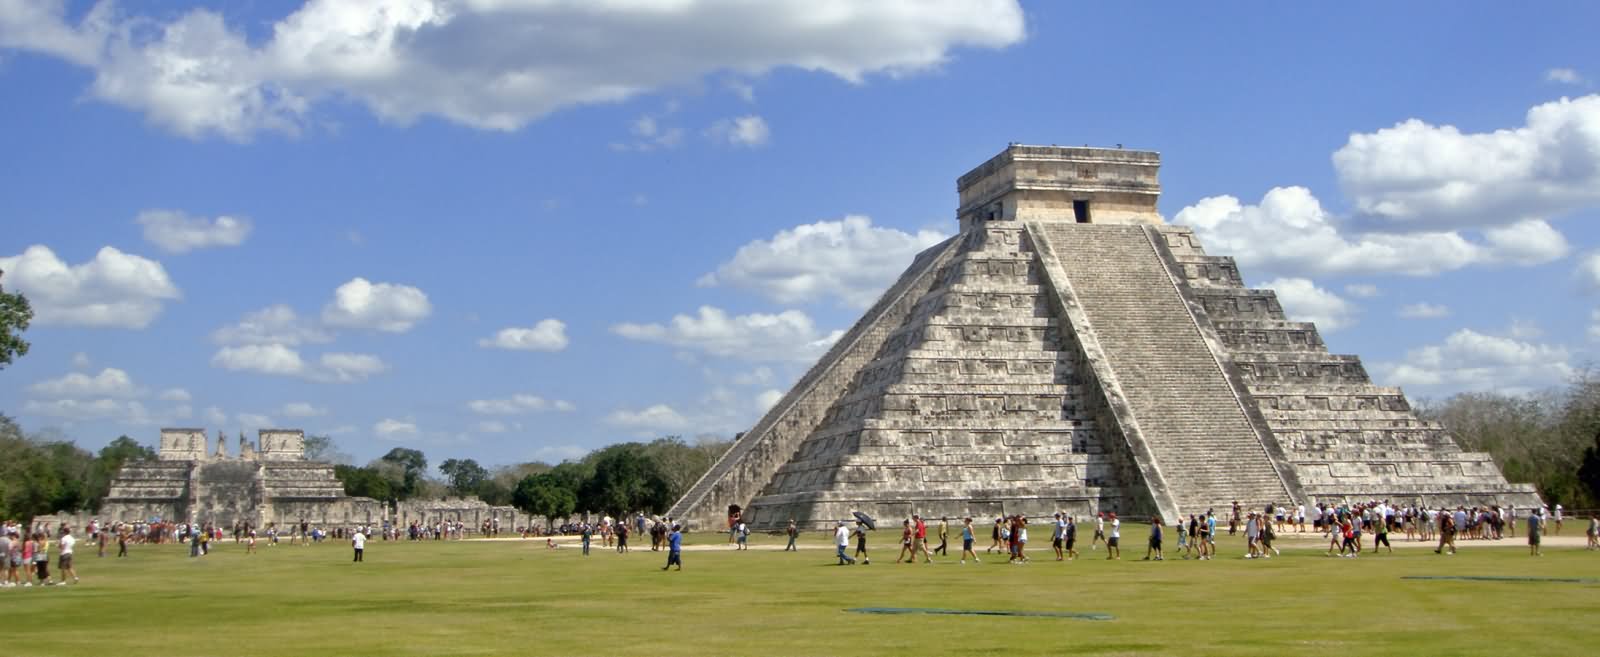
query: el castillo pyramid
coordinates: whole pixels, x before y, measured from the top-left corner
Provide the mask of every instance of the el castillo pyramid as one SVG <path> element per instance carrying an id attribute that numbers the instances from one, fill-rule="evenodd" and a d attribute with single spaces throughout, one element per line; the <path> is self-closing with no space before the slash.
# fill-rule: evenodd
<path id="1" fill-rule="evenodd" d="M 738 504 L 753 528 L 781 527 L 791 518 L 811 527 L 862 511 L 878 517 L 1041 515 L 1105 511 L 1172 518 L 1232 506 L 1387 499 L 1403 504 L 1538 504 L 1532 485 L 1508 483 L 1486 453 L 1464 452 L 1440 425 L 1419 420 L 1400 389 L 1374 385 L 1357 356 L 1329 354 L 1313 324 L 1287 320 L 1272 290 L 1246 288 L 1232 258 L 1206 254 L 1190 228 L 1165 224 L 1157 211 L 1159 154 L 1145 151 L 1013 145 L 958 180 L 960 234 L 923 252 L 852 328 L 668 512 L 698 529 L 721 528 L 729 505 Z"/>

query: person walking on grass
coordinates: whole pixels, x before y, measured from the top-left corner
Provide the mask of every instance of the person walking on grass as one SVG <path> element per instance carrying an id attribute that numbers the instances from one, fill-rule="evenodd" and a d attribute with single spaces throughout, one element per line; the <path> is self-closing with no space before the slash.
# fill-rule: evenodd
<path id="1" fill-rule="evenodd" d="M 1003 520 L 997 517 L 992 528 L 992 544 L 986 549 L 986 553 L 991 553 L 997 548 L 1002 547 L 1002 524 Z"/>
<path id="2" fill-rule="evenodd" d="M 907 555 L 910 555 L 910 563 L 914 563 L 915 559 L 915 554 L 912 548 L 912 544 L 914 531 L 910 519 L 903 521 L 903 528 L 901 540 L 901 548 L 896 561 L 897 564 L 905 561 Z"/>
<path id="3" fill-rule="evenodd" d="M 364 547 L 368 537 L 359 527 L 351 536 L 353 551 L 353 562 L 359 563 L 364 561 Z"/>
<path id="4" fill-rule="evenodd" d="M 60 572 L 60 584 L 65 585 L 69 576 L 75 585 L 80 581 L 73 564 L 74 551 L 77 540 L 71 531 L 71 527 L 64 525 L 60 529 L 61 534 L 58 540 L 59 547 L 58 556 L 58 568 Z"/>
<path id="5" fill-rule="evenodd" d="M 49 569 L 48 550 L 49 544 L 46 534 L 41 531 L 34 534 L 32 544 L 32 552 L 31 556 L 36 578 L 40 586 L 47 586 L 52 584 L 49 578 Z"/>
<path id="6" fill-rule="evenodd" d="M 949 528 L 948 523 L 948 517 L 941 517 L 938 527 L 938 535 L 941 543 L 933 551 L 944 557 L 948 557 L 947 549 Z"/>
<path id="7" fill-rule="evenodd" d="M 1181 516 L 1180 516 L 1175 526 L 1175 534 L 1177 538 L 1177 550 L 1182 556 L 1184 560 L 1189 559 L 1189 542 L 1185 524 Z"/>
<path id="8" fill-rule="evenodd" d="M 682 561 L 681 556 L 682 540 L 681 525 L 673 524 L 671 533 L 668 536 L 668 549 L 667 564 L 661 569 L 665 571 L 675 565 L 678 571 L 682 571 Z"/>
<path id="9" fill-rule="evenodd" d="M 1065 557 L 1064 547 L 1065 533 L 1065 522 L 1062 513 L 1058 512 L 1054 515 L 1054 522 L 1052 528 L 1052 548 L 1056 556 L 1056 561 L 1063 561 Z"/>
<path id="10" fill-rule="evenodd" d="M 1153 555 L 1153 560 L 1158 561 L 1163 560 L 1163 551 L 1162 547 L 1163 535 L 1163 528 L 1160 516 L 1153 516 L 1150 525 L 1150 534 L 1148 544 L 1146 557 L 1143 558 L 1144 561 L 1151 561 Z"/>
<path id="11" fill-rule="evenodd" d="M 1111 522 L 1110 533 L 1106 540 L 1106 544 L 1108 551 L 1108 560 L 1120 560 L 1120 549 L 1119 545 L 1120 537 L 1120 521 L 1117 517 L 1115 512 L 1111 512 L 1109 517 Z"/>
<path id="12" fill-rule="evenodd" d="M 920 553 L 924 558 L 924 563 L 931 563 L 931 551 L 929 550 L 927 538 L 927 526 L 924 520 L 918 515 L 914 514 L 913 519 L 914 527 L 912 561 L 914 562 L 916 556 Z"/>
<path id="13" fill-rule="evenodd" d="M 849 541 L 850 533 L 844 521 L 838 521 L 835 532 L 835 543 L 837 550 L 838 565 L 852 565 L 856 562 L 854 558 L 846 554 L 846 551 L 849 546 Z M 863 550 L 864 548 L 864 538 L 863 540 Z"/>
<path id="14" fill-rule="evenodd" d="M 867 539 L 867 528 L 864 522 L 857 520 L 854 530 L 856 540 L 856 546 L 854 556 L 861 558 L 863 565 L 870 565 L 870 559 L 868 558 Z"/>
<path id="15" fill-rule="evenodd" d="M 736 549 L 741 551 L 748 550 L 748 539 L 750 532 L 748 525 L 742 519 L 736 527 L 737 538 Z"/>
<path id="16" fill-rule="evenodd" d="M 784 551 L 797 551 L 796 541 L 799 533 L 795 519 L 791 518 L 788 522 L 786 531 L 787 541 Z"/>
<path id="17" fill-rule="evenodd" d="M 1452 555 L 1456 553 L 1455 539 L 1456 535 L 1456 525 L 1453 515 L 1445 509 L 1441 509 L 1438 514 L 1439 536 L 1439 547 L 1435 549 L 1435 554 L 1442 554 L 1445 547 L 1449 548 L 1448 554 Z M 1530 536 L 1530 545 L 1537 540 Z"/>
<path id="18" fill-rule="evenodd" d="M 974 549 L 974 537 L 972 523 L 972 519 L 968 517 L 963 520 L 962 534 L 963 546 L 961 557 L 961 564 L 965 565 L 967 556 L 970 555 L 975 563 L 982 563 L 976 556 Z"/>
<path id="19" fill-rule="evenodd" d="M 1016 563 L 1027 563 L 1029 560 L 1025 553 L 1026 545 L 1028 541 L 1027 524 L 1027 520 L 1025 515 L 1017 515 L 1013 523 L 1012 538 L 1014 547 L 1013 552 L 1014 556 L 1012 560 Z"/>
<path id="20" fill-rule="evenodd" d="M 1066 517 L 1066 525 L 1064 529 L 1064 544 L 1063 549 L 1066 555 L 1066 560 L 1073 560 L 1079 556 L 1075 549 L 1076 536 L 1077 530 L 1074 517 L 1070 515 Z"/>
<path id="21" fill-rule="evenodd" d="M 1541 514 L 1536 510 L 1529 516 L 1526 531 L 1528 544 L 1530 549 L 1530 556 L 1542 556 L 1542 551 L 1540 546 L 1541 540 L 1541 536 L 1545 528 L 1545 521 Z"/>
<path id="22" fill-rule="evenodd" d="M 581 526 L 581 544 L 583 556 L 589 556 L 593 530 L 589 523 L 583 523 Z"/>
<path id="23" fill-rule="evenodd" d="M 1377 554 L 1380 546 L 1387 548 L 1388 554 L 1393 554 L 1393 550 L 1388 537 L 1389 530 L 1388 521 L 1380 521 L 1374 528 L 1375 533 L 1374 544 L 1372 554 Z"/>
<path id="24" fill-rule="evenodd" d="M 1105 533 L 1105 513 L 1097 513 L 1095 520 L 1095 531 L 1091 543 L 1091 550 L 1097 550 L 1099 545 L 1107 542 L 1107 537 Z"/>

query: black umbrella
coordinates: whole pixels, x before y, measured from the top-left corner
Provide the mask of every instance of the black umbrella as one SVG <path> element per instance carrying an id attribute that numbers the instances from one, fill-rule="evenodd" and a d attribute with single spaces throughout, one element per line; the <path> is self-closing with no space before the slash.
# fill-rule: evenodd
<path id="1" fill-rule="evenodd" d="M 862 523 L 870 530 L 876 530 L 876 521 L 871 517 L 863 512 L 855 511 L 851 513 L 858 521 Z"/>

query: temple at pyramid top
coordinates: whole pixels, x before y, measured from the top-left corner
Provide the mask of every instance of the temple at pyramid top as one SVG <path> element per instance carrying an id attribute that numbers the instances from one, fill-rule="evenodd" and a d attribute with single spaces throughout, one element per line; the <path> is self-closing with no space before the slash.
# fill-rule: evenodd
<path id="1" fill-rule="evenodd" d="M 958 214 L 963 231 L 987 219 L 1112 224 L 1162 224 L 1157 208 L 1160 189 L 1158 174 L 1160 159 L 1159 152 L 1103 148 L 1043 146 L 1014 144 L 958 179 L 957 185 L 960 202 Z"/>

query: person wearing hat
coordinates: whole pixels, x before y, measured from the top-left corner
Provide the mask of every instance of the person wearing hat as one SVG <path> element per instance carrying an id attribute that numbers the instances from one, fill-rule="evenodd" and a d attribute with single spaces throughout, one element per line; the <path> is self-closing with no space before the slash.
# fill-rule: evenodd
<path id="1" fill-rule="evenodd" d="M 837 550 L 838 565 L 852 565 L 856 562 L 854 558 L 846 554 L 846 550 L 849 545 L 849 539 L 850 533 L 846 526 L 845 522 L 841 520 L 837 522 L 835 533 L 835 542 Z"/>

